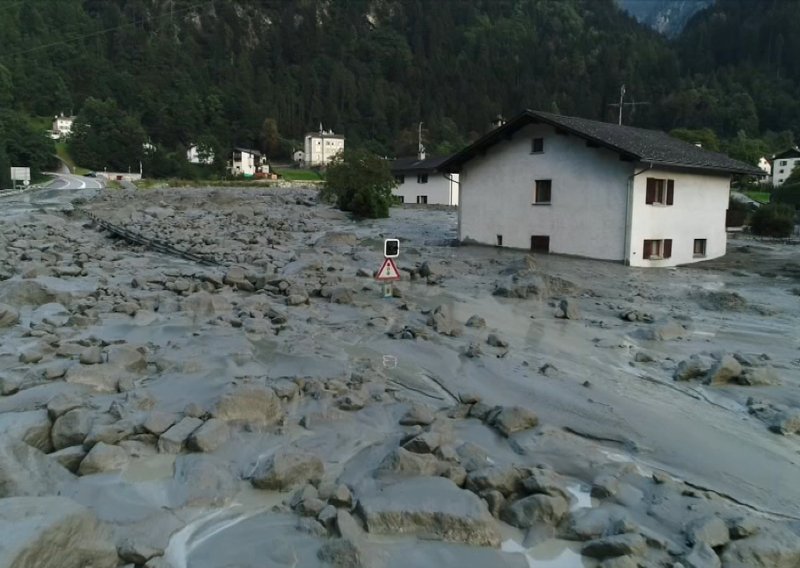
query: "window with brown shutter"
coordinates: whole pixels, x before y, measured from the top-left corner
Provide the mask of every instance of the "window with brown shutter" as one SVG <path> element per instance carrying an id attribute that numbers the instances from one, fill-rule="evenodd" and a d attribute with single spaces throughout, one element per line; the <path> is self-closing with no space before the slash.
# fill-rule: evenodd
<path id="1" fill-rule="evenodd" d="M 654 203 L 655 199 L 656 183 L 656 178 L 647 178 L 646 195 L 646 204 L 650 204 Z"/>
<path id="2" fill-rule="evenodd" d="M 665 239 L 663 242 L 663 251 L 662 256 L 664 259 L 671 258 L 672 246 L 672 239 Z"/>
<path id="3" fill-rule="evenodd" d="M 674 180 L 661 179 L 657 178 L 647 178 L 646 182 L 646 204 L 651 205 L 657 204 L 660 205 L 672 205 L 674 200 Z"/>
<path id="4" fill-rule="evenodd" d="M 654 239 L 644 239 L 642 257 L 646 260 L 658 260 L 670 258 L 672 250 L 672 239 L 666 239 L 662 240 Z"/>
<path id="5" fill-rule="evenodd" d="M 673 205 L 674 199 L 674 180 L 667 180 L 667 186 L 666 205 Z"/>
<path id="6" fill-rule="evenodd" d="M 652 243 L 654 242 L 651 240 L 646 239 L 644 240 L 643 249 L 643 259 L 647 260 L 650 259 L 651 255 Z"/>

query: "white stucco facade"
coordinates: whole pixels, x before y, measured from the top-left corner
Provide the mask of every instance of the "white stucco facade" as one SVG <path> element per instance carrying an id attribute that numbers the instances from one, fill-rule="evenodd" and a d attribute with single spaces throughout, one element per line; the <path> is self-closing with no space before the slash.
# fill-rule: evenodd
<path id="1" fill-rule="evenodd" d="M 314 167 L 327 165 L 333 158 L 336 155 L 344 150 L 345 139 L 343 136 L 334 134 L 331 130 L 330 132 L 310 133 L 305 136 L 303 155 L 305 167 Z"/>
<path id="2" fill-rule="evenodd" d="M 451 205 L 458 205 L 459 199 L 459 174 L 440 173 L 420 174 L 411 172 L 394 175 L 398 181 L 398 185 L 393 191 L 393 195 L 402 198 L 402 202 L 406 204 Z"/>
<path id="3" fill-rule="evenodd" d="M 52 129 L 52 135 L 53 139 L 66 138 L 70 136 L 75 117 L 61 115 L 54 118 Z"/>
<path id="4" fill-rule="evenodd" d="M 655 267 L 680 265 L 723 256 L 726 252 L 726 234 L 725 221 L 730 195 L 730 177 L 726 175 L 703 175 L 639 167 L 633 181 L 633 190 L 631 196 L 630 241 L 629 264 L 633 266 Z M 674 188 L 673 205 L 646 204 L 647 178 L 672 180 Z M 659 259 L 643 259 L 645 239 L 658 241 L 671 240 L 671 258 Z M 695 240 L 704 240 L 704 253 L 695 253 Z"/>
<path id="5" fill-rule="evenodd" d="M 528 250 L 546 245 L 548 252 L 624 262 L 637 266 L 672 266 L 719 256 L 725 254 L 725 219 L 731 177 L 655 170 L 633 176 L 648 166 L 620 160 L 618 152 L 592 145 L 577 135 L 556 132 L 554 127 L 544 124 L 531 124 L 515 132 L 511 139 L 498 142 L 463 164 L 460 174 L 459 239 L 464 243 L 474 242 Z M 674 194 L 673 205 L 646 204 L 646 177 L 673 179 Z M 672 253 L 670 259 L 642 259 L 645 239 L 655 240 L 672 239 Z M 536 203 L 536 180 L 550 180 L 549 202 Z M 693 254 L 694 239 L 706 239 L 704 258 Z M 533 138 L 543 139 L 543 151 L 532 153 Z"/>
<path id="6" fill-rule="evenodd" d="M 228 169 L 232 175 L 237 175 L 252 176 L 258 173 L 269 173 L 269 168 L 264 157 L 258 151 L 237 148 L 233 151 L 231 160 L 228 165 Z"/>
<path id="7" fill-rule="evenodd" d="M 772 185 L 779 186 L 783 184 L 792 172 L 794 168 L 800 165 L 800 155 L 798 156 L 789 156 L 781 158 L 779 157 L 774 160 L 772 166 Z"/>

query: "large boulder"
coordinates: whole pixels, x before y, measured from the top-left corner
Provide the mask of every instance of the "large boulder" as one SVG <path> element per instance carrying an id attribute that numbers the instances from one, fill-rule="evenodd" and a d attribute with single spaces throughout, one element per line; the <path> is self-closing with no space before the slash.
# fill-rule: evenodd
<path id="1" fill-rule="evenodd" d="M 458 488 L 455 484 L 445 478 L 433 477 L 417 477 L 400 481 L 387 486 L 372 488 L 358 494 L 358 513 L 363 519 L 369 532 L 379 534 L 430 535 L 443 540 L 481 546 L 498 546 L 501 539 L 494 520 L 487 509 L 485 502 L 472 493 Z"/>
<path id="2" fill-rule="evenodd" d="M 124 469 L 129 461 L 129 457 L 127 453 L 123 448 L 100 442 L 95 444 L 80 464 L 78 472 L 82 475 L 86 475 Z"/>
<path id="3" fill-rule="evenodd" d="M 188 439 L 193 432 L 203 425 L 203 421 L 198 418 L 190 417 L 184 417 L 182 420 L 171 427 L 161 435 L 158 441 L 158 450 L 162 453 L 179 453 L 184 447 Z"/>
<path id="4" fill-rule="evenodd" d="M 256 428 L 271 425 L 278 421 L 283 415 L 279 398 L 272 389 L 259 384 L 232 384 L 227 387 L 225 391 L 215 402 L 210 410 L 211 416 L 227 422 L 240 423 Z"/>
<path id="5" fill-rule="evenodd" d="M 441 472 L 440 462 L 435 456 L 428 454 L 422 454 L 409 451 L 404 448 L 395 448 L 381 463 L 377 472 L 379 476 L 390 475 L 417 476 L 432 476 L 437 475 Z"/>
<path id="6" fill-rule="evenodd" d="M 20 316 L 19 311 L 11 305 L 0 303 L 0 328 L 10 327 L 15 325 L 19 322 Z"/>
<path id="7" fill-rule="evenodd" d="M 776 526 L 767 531 L 763 531 L 756 535 L 729 543 L 725 548 L 721 556 L 722 564 L 726 568 L 797 568 L 800 564 L 800 536 L 788 527 Z"/>
<path id="8" fill-rule="evenodd" d="M 189 438 L 187 443 L 189 448 L 194 451 L 209 452 L 213 451 L 226 442 L 230 436 L 230 429 L 227 423 L 221 420 L 212 418 L 207 421 L 193 432 Z"/>
<path id="9" fill-rule="evenodd" d="M 717 385 L 726 384 L 739 377 L 742 372 L 742 366 L 732 355 L 724 355 L 709 371 L 704 380 L 705 384 Z"/>
<path id="10" fill-rule="evenodd" d="M 204 317 L 212 317 L 229 313 L 231 309 L 230 303 L 222 296 L 204 291 L 202 291 L 191 294 L 182 301 L 182 310 L 195 316 Z"/>
<path id="11" fill-rule="evenodd" d="M 64 486 L 75 479 L 73 475 L 58 463 L 40 451 L 20 441 L 7 438 L 0 438 L 0 498 L 23 496 L 38 496 L 58 493 Z"/>
<path id="12" fill-rule="evenodd" d="M 471 471 L 468 475 L 466 481 L 466 488 L 474 492 L 479 494 L 487 490 L 496 490 L 507 497 L 512 494 L 519 492 L 522 488 L 522 481 L 525 476 L 525 472 L 522 469 L 511 466 L 489 466 Z"/>
<path id="13" fill-rule="evenodd" d="M 121 373 L 108 365 L 98 364 L 94 364 L 88 365 L 83 364 L 70 367 L 67 371 L 65 377 L 65 381 L 72 384 L 77 384 L 89 386 L 95 391 L 101 393 L 113 393 L 117 392 L 119 382 L 127 373 Z"/>
<path id="14" fill-rule="evenodd" d="M 229 462 L 204 454 L 186 454 L 176 457 L 173 480 L 175 487 L 175 493 L 178 498 L 173 507 L 186 506 L 206 507 L 211 506 L 220 506 L 230 501 L 239 489 L 239 478 Z"/>
<path id="15" fill-rule="evenodd" d="M 51 434 L 53 446 L 57 451 L 71 446 L 82 444 L 91 429 L 93 418 L 92 412 L 86 408 L 75 408 L 58 417 L 55 421 L 53 425 Z"/>
<path id="16" fill-rule="evenodd" d="M 46 453 L 52 451 L 51 432 L 51 423 L 46 409 L 17 412 L 0 413 L 0 437 L 16 439 L 24 442 Z"/>
<path id="17" fill-rule="evenodd" d="M 588 540 L 629 532 L 633 527 L 625 508 L 615 505 L 601 507 L 583 508 L 571 512 L 563 530 L 561 537 L 570 540 Z"/>
<path id="18" fill-rule="evenodd" d="M 538 417 L 531 411 L 525 408 L 518 406 L 505 407 L 490 417 L 489 424 L 502 434 L 507 437 L 517 432 L 532 428 L 538 425 Z"/>
<path id="19" fill-rule="evenodd" d="M 698 355 L 692 355 L 691 357 L 679 363 L 674 373 L 674 380 L 679 381 L 688 380 L 705 376 L 709 372 L 712 367 L 713 363 L 709 358 Z"/>
<path id="20" fill-rule="evenodd" d="M 320 481 L 324 470 L 324 466 L 320 458 L 311 454 L 300 451 L 280 450 L 267 459 L 257 465 L 251 477 L 251 482 L 253 486 L 260 489 L 279 490 L 286 490 L 310 483 L 315 484 Z"/>
<path id="21" fill-rule="evenodd" d="M 4 499 L 0 512 L 0 533 L 3 537 L 0 541 L 0 566 L 12 568 L 115 568 L 118 564 L 118 556 L 108 528 L 99 522 L 89 510 L 67 498 L 51 496 L 47 497 L 17 497 Z"/>
<path id="22" fill-rule="evenodd" d="M 641 556 L 647 551 L 647 544 L 644 538 L 640 534 L 631 533 L 604 537 L 587 542 L 581 549 L 581 554 L 590 558 L 601 559 L 625 556 Z"/>
<path id="23" fill-rule="evenodd" d="M 714 548 L 727 544 L 730 540 L 728 524 L 720 517 L 712 516 L 707 516 L 690 521 L 683 530 L 685 534 L 688 542 L 692 545 L 699 543 L 704 543 Z"/>
<path id="24" fill-rule="evenodd" d="M 568 503 L 563 496 L 552 496 L 544 494 L 535 494 L 516 501 L 501 512 L 501 518 L 509 524 L 521 528 L 529 528 L 542 523 L 553 525 L 557 525 L 568 511 Z"/>

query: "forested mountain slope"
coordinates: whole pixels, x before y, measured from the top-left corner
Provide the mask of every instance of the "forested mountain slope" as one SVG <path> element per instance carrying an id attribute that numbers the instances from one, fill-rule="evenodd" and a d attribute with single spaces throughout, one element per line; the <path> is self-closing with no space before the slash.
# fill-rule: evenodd
<path id="1" fill-rule="evenodd" d="M 669 37 L 675 37 L 682 31 L 690 18 L 699 11 L 711 5 L 715 0 L 617 0 L 620 6 L 642 23 Z"/>
<path id="2" fill-rule="evenodd" d="M 165 156 L 201 138 L 223 150 L 233 145 L 260 146 L 263 119 L 274 118 L 283 141 L 281 153 L 321 123 L 348 136 L 348 144 L 365 145 L 384 154 L 402 154 L 414 149 L 417 122 L 424 121 L 429 149 L 445 153 L 486 130 L 491 117 L 529 107 L 613 121 L 620 84 L 638 100 L 652 103 L 625 114 L 626 123 L 659 128 L 712 128 L 721 138 L 750 141 L 768 131 L 800 130 L 800 60 L 789 55 L 798 52 L 800 10 L 796 1 L 727 0 L 697 15 L 673 42 L 635 21 L 610 0 L 256 0 L 43 0 L 24 2 L 0 1 L 0 105 L 26 116 L 49 116 L 61 111 L 80 113 L 89 97 L 94 118 L 121 126 L 112 138 L 130 140 L 114 167 L 139 163 L 139 139 L 150 139 Z"/>

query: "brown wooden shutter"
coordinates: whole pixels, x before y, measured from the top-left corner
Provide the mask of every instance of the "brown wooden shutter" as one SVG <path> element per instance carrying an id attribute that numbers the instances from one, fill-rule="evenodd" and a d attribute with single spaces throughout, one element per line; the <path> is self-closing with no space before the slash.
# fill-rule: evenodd
<path id="1" fill-rule="evenodd" d="M 645 239 L 644 241 L 643 248 L 643 259 L 649 259 L 651 255 L 651 251 L 650 240 Z"/>
<path id="2" fill-rule="evenodd" d="M 653 204 L 655 200 L 656 186 L 656 178 L 647 178 L 646 193 L 646 204 Z"/>
<path id="3" fill-rule="evenodd" d="M 671 258 L 672 246 L 672 239 L 665 239 L 663 243 L 663 258 Z"/>
<path id="4" fill-rule="evenodd" d="M 674 180 L 667 180 L 667 188 L 666 205 L 673 205 L 674 197 Z"/>

